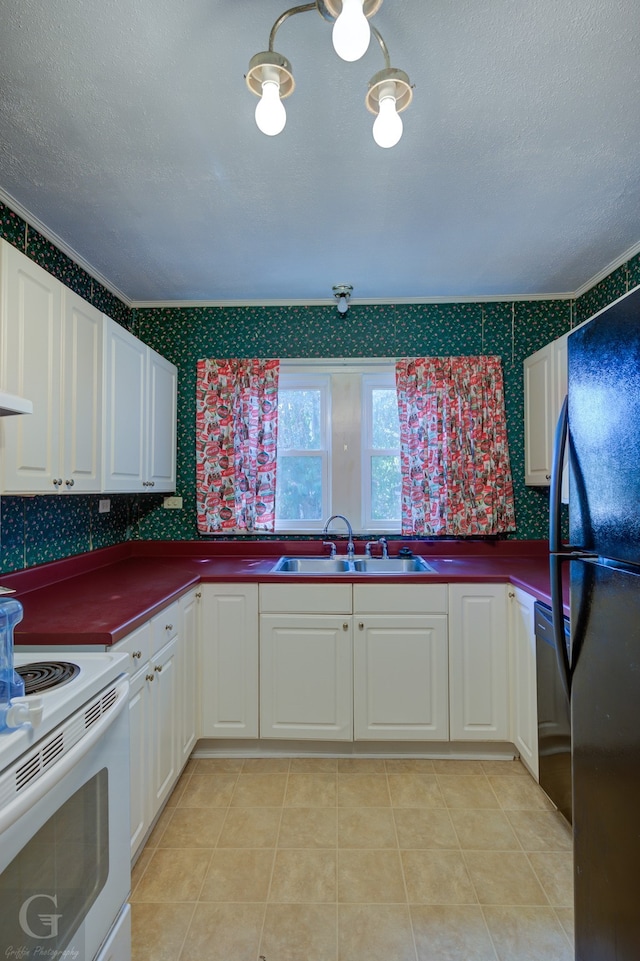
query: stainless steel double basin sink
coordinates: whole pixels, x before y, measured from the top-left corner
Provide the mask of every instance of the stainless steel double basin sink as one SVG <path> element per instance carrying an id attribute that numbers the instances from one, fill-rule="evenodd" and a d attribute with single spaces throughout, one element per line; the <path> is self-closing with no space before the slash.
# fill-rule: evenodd
<path id="1" fill-rule="evenodd" d="M 305 575 L 314 574 L 323 575 L 356 574 L 391 574 L 436 573 L 433 567 L 421 557 L 396 557 L 390 558 L 363 556 L 356 556 L 352 558 L 344 557 L 282 556 L 271 570 L 271 573 L 288 573 Z"/>

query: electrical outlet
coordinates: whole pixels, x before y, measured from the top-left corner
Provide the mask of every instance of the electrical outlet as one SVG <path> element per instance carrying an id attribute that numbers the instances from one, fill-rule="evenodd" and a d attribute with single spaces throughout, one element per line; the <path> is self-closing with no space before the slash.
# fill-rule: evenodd
<path id="1" fill-rule="evenodd" d="M 111 504 L 109 499 L 99 499 L 99 513 L 106 513 L 110 512 Z"/>
<path id="2" fill-rule="evenodd" d="M 182 509 L 183 505 L 183 498 L 180 496 L 169 496 L 164 498 L 163 505 L 165 509 Z"/>

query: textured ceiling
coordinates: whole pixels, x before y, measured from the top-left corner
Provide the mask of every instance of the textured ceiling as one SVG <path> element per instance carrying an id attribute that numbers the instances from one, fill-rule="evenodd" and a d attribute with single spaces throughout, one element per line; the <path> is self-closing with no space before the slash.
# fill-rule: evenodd
<path id="1" fill-rule="evenodd" d="M 131 302 L 247 302 L 332 300 L 332 284 L 352 283 L 354 301 L 558 294 L 576 291 L 640 243 L 640 2 L 625 0 L 386 0 L 373 21 L 386 41 L 393 65 L 406 71 L 415 87 L 413 103 L 403 115 L 405 135 L 397 146 L 386 151 L 375 145 L 364 100 L 369 78 L 385 64 L 375 40 L 361 62 L 346 64 L 333 53 L 330 26 L 313 11 L 287 19 L 277 34 L 275 48 L 292 62 L 297 89 L 286 102 L 288 121 L 280 137 L 264 137 L 254 124 L 255 99 L 244 83 L 250 56 L 267 48 L 270 28 L 290 0 L 0 0 L 0 190 Z"/>

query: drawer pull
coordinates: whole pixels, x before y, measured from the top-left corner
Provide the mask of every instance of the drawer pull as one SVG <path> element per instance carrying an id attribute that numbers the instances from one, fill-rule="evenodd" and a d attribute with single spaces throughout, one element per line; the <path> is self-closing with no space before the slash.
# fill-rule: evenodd
<path id="1" fill-rule="evenodd" d="M 152 682 L 154 679 L 154 674 L 147 674 L 145 678 L 148 681 Z"/>
<path id="2" fill-rule="evenodd" d="M 173 630 L 173 624 L 166 624 L 165 626 L 165 630 L 169 631 Z"/>
<path id="3" fill-rule="evenodd" d="M 160 673 L 162 670 L 162 665 L 157 665 L 154 667 L 154 671 L 158 673 Z"/>
<path id="4" fill-rule="evenodd" d="M 132 651 L 132 657 L 133 659 L 137 659 L 141 658 L 142 654 L 143 653 L 139 650 L 135 650 L 137 651 Z"/>

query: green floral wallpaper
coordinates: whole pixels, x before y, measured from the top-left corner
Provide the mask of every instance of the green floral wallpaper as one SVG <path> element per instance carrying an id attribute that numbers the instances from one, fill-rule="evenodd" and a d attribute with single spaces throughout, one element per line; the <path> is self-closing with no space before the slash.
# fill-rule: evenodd
<path id="1" fill-rule="evenodd" d="M 2 497 L 0 503 L 0 572 L 7 572 L 132 539 L 197 539 L 195 506 L 194 409 L 196 360 L 205 356 L 352 357 L 488 353 L 502 356 L 509 437 L 516 503 L 517 539 L 544 538 L 547 532 L 548 490 L 524 486 L 522 363 L 525 357 L 640 283 L 640 254 L 624 265 L 576 300 L 410 305 L 352 305 L 343 317 L 332 305 L 317 307 L 211 307 L 130 309 L 4 205 L 0 204 L 0 235 L 176 364 L 179 370 L 177 491 L 183 498 L 183 510 L 165 510 L 158 495 L 111 495 L 111 512 L 98 513 L 98 495 L 19 497 Z"/>

